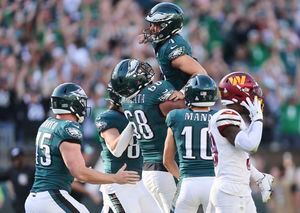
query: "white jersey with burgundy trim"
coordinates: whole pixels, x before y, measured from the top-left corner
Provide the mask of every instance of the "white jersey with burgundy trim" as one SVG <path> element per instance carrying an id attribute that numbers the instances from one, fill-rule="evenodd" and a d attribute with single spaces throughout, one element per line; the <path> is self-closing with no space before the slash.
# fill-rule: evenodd
<path id="1" fill-rule="evenodd" d="M 246 196 L 251 195 L 251 190 L 249 185 L 250 179 L 250 162 L 248 153 L 236 147 L 229 142 L 221 133 L 224 128 L 231 125 L 238 126 L 242 130 L 247 128 L 247 127 L 240 114 L 234 110 L 228 109 L 222 109 L 213 115 L 209 123 L 209 133 L 211 138 L 212 148 L 214 158 L 216 179 L 215 182 L 215 187 L 226 193 L 238 196 Z"/>

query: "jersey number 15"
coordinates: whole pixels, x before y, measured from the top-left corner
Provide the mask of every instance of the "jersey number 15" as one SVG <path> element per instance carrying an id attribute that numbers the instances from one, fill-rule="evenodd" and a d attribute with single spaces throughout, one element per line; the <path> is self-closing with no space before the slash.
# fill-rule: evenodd
<path id="1" fill-rule="evenodd" d="M 51 160 L 50 149 L 49 145 L 45 144 L 44 145 L 45 140 L 50 140 L 51 138 L 51 134 L 49 133 L 42 132 L 38 132 L 36 139 L 36 163 L 37 165 L 40 164 L 43 166 L 50 166 L 51 164 Z"/>

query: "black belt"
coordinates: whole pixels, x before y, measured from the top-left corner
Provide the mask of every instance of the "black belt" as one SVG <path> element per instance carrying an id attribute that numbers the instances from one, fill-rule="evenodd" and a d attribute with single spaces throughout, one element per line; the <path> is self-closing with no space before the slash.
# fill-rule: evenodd
<path id="1" fill-rule="evenodd" d="M 168 172 L 164 165 L 162 164 L 164 163 L 149 163 L 145 162 L 143 165 L 143 171 L 161 171 Z"/>

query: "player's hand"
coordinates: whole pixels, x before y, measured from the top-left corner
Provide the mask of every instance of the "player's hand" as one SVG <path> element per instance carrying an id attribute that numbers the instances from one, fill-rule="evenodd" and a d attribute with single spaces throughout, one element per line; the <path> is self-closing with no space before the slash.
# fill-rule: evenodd
<path id="1" fill-rule="evenodd" d="M 252 102 L 249 97 L 246 98 L 246 102 L 244 101 L 240 104 L 243 106 L 248 110 L 250 114 L 249 114 L 251 121 L 262 120 L 263 120 L 263 115 L 261 106 L 261 102 L 258 99 L 256 95 L 253 102 Z"/>
<path id="2" fill-rule="evenodd" d="M 144 34 L 140 34 L 139 36 L 138 34 L 138 42 L 139 44 L 143 44 L 147 43 L 147 41 Z"/>
<path id="3" fill-rule="evenodd" d="M 127 166 L 128 165 L 124 164 L 115 175 L 115 183 L 122 184 L 134 184 L 139 181 L 140 181 L 140 177 L 136 171 L 125 171 L 125 170 Z"/>
<path id="4" fill-rule="evenodd" d="M 175 101 L 179 100 L 183 100 L 185 97 L 185 96 L 182 92 L 178 91 L 175 91 L 169 96 L 168 100 Z"/>

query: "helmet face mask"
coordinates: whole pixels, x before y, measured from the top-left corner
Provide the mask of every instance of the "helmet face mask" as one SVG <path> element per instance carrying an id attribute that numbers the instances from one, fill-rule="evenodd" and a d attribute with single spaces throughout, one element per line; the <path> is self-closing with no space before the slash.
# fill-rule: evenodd
<path id="1" fill-rule="evenodd" d="M 235 104 L 239 104 L 246 100 L 248 96 L 252 102 L 253 101 L 256 95 L 261 102 L 263 107 L 263 94 L 262 90 L 258 84 L 250 74 L 242 72 L 234 72 L 227 75 L 221 80 L 219 84 L 219 88 L 221 95 L 221 101 L 223 105 Z"/>
<path id="2" fill-rule="evenodd" d="M 84 91 L 79 85 L 72 83 L 63 83 L 65 84 L 61 84 L 55 88 L 51 96 L 51 108 L 54 114 L 72 114 L 76 116 L 78 120 L 79 124 L 80 122 L 81 124 L 88 115 L 87 98 L 88 100 L 88 98 Z"/>
<path id="3" fill-rule="evenodd" d="M 113 90 L 111 83 L 109 83 L 107 89 L 109 98 L 108 99 L 108 100 L 110 103 L 119 107 L 121 107 L 121 101 L 122 97 Z"/>
<path id="4" fill-rule="evenodd" d="M 213 79 L 206 75 L 196 75 L 190 79 L 185 87 L 185 95 L 186 105 L 192 107 L 192 106 L 199 107 L 210 107 L 214 105 L 218 98 L 218 89 L 216 84 Z"/>
<path id="5" fill-rule="evenodd" d="M 160 3 L 158 4 L 152 8 L 150 12 L 145 19 L 145 20 L 151 24 L 155 25 L 159 25 L 159 29 L 160 28 L 158 32 L 152 32 L 151 27 L 144 30 L 144 36 L 147 42 L 151 42 L 158 43 L 167 39 L 181 30 L 183 26 L 183 12 L 181 8 L 176 5 L 172 3 Z"/>
<path id="6" fill-rule="evenodd" d="M 139 91 L 151 82 L 153 81 L 154 76 L 154 72 L 151 66 L 147 63 L 142 62 L 135 59 L 124 59 L 126 60 L 122 60 L 119 64 L 117 64 L 112 73 L 111 81 L 111 85 L 114 91 L 119 95 L 126 98 L 131 98 L 136 95 Z"/>

